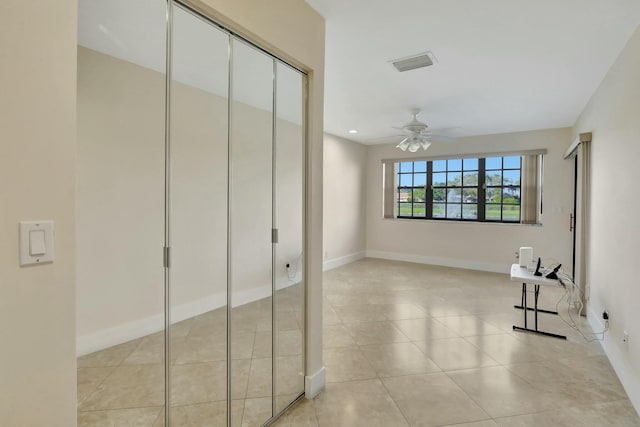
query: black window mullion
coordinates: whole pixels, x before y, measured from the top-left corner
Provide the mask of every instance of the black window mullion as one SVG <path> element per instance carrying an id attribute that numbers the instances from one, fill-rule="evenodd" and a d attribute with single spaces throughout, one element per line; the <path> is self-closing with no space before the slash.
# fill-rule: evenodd
<path id="1" fill-rule="evenodd" d="M 411 218 L 415 217 L 415 213 L 413 209 L 413 206 L 416 201 L 415 197 L 414 196 L 413 191 L 416 187 L 416 162 L 411 162 Z"/>
<path id="2" fill-rule="evenodd" d="M 505 173 L 504 157 L 501 157 L 501 178 L 500 199 L 500 221 L 504 223 L 504 204 L 505 184 L 505 178 L 504 171 Z"/>
<path id="3" fill-rule="evenodd" d="M 396 217 L 401 217 L 400 202 L 400 197 L 401 191 L 400 193 L 401 179 L 401 168 L 399 163 L 396 163 L 397 177 L 396 196 L 397 212 Z"/>
<path id="4" fill-rule="evenodd" d="M 478 213 L 478 221 L 486 221 L 485 208 L 486 202 L 485 176 L 485 158 L 479 158 L 478 161 L 478 205 L 477 209 Z"/>
<path id="5" fill-rule="evenodd" d="M 427 170 L 425 190 L 425 204 L 426 202 L 425 211 L 425 219 L 433 219 L 433 187 L 432 189 L 433 179 L 432 175 L 433 171 L 432 166 L 432 162 L 428 160 L 427 165 Z"/>
<path id="6" fill-rule="evenodd" d="M 443 191 L 443 199 L 442 203 L 444 207 L 444 210 L 443 215 L 441 219 L 447 219 L 448 196 L 448 190 L 449 178 L 448 180 L 449 174 L 449 162 L 447 159 L 445 162 L 445 167 L 444 169 L 445 175 Z"/>

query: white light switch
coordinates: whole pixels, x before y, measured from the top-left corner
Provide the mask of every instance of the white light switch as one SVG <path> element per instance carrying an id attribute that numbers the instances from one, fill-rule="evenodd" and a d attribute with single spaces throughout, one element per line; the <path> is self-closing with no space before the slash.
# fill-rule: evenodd
<path id="1" fill-rule="evenodd" d="M 46 249 L 45 230 L 31 230 L 29 233 L 29 251 L 31 256 L 42 255 L 46 254 Z"/>
<path id="2" fill-rule="evenodd" d="M 53 221 L 25 221 L 19 223 L 20 233 L 20 266 L 53 262 L 54 258 L 54 246 Z"/>

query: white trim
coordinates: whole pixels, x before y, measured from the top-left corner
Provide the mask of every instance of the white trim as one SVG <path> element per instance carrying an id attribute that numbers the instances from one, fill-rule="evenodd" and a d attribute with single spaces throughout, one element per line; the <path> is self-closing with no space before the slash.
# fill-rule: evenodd
<path id="1" fill-rule="evenodd" d="M 329 260 L 323 262 L 323 271 L 328 271 L 356 261 L 365 258 L 365 251 L 358 252 L 347 255 L 337 258 Z"/>
<path id="2" fill-rule="evenodd" d="M 377 258 L 426 264 L 451 267 L 507 274 L 510 270 L 511 264 L 488 263 L 484 262 L 447 258 L 429 256 L 412 254 L 367 250 L 366 253 L 366 258 Z"/>
<path id="3" fill-rule="evenodd" d="M 578 145 L 582 142 L 577 137 L 567 149 L 563 157 L 565 159 L 572 157 L 576 154 Z"/>
<path id="4" fill-rule="evenodd" d="M 232 307 L 235 308 L 260 299 L 266 298 L 272 295 L 273 289 L 270 283 L 269 285 L 265 285 L 255 288 L 239 292 L 233 291 L 232 294 Z M 210 309 L 206 311 L 210 311 Z"/>
<path id="5" fill-rule="evenodd" d="M 77 337 L 76 342 L 76 356 L 81 356 L 158 332 L 164 330 L 164 316 L 162 313 L 125 323 Z M 217 293 L 171 308 L 171 319 L 173 323 L 187 319 L 227 305 L 226 293 Z M 272 292 L 272 285 L 264 285 L 259 287 L 239 292 L 233 292 L 233 308 L 270 296 Z M 276 289 L 280 289 L 300 283 L 300 277 L 296 277 L 296 281 L 280 281 Z"/>
<path id="6" fill-rule="evenodd" d="M 164 316 L 159 314 L 145 318 L 129 322 L 81 336 L 76 337 L 76 356 L 78 357 L 116 345 L 120 344 L 148 335 L 161 331 L 164 327 Z"/>
<path id="7" fill-rule="evenodd" d="M 295 285 L 302 283 L 302 271 L 297 271 L 293 278 L 289 278 L 288 276 L 281 276 L 276 279 L 276 290 L 280 290 Z"/>
<path id="8" fill-rule="evenodd" d="M 179 322 L 184 320 L 226 305 L 227 303 L 226 293 L 221 293 L 213 294 L 197 300 L 182 304 L 171 309 L 171 319 L 172 323 Z"/>
<path id="9" fill-rule="evenodd" d="M 604 340 L 600 342 L 609 361 L 617 375 L 623 387 L 636 411 L 640 414 L 640 378 L 632 366 L 628 363 L 628 355 L 623 354 L 620 346 L 615 345 L 615 340 L 610 337 L 609 333 L 605 333 Z M 587 320 L 594 331 L 602 331 L 604 327 L 597 312 L 589 306 Z"/>
<path id="10" fill-rule="evenodd" d="M 312 399 L 316 397 L 319 393 L 325 389 L 326 383 L 326 371 L 323 365 L 317 372 L 312 375 L 305 376 L 305 398 Z"/>
<path id="11" fill-rule="evenodd" d="M 589 307 L 587 311 L 587 319 L 593 331 L 600 331 L 604 330 L 604 325 L 600 320 L 593 308 L 594 307 Z M 600 341 L 601 345 L 604 341 Z M 606 332 L 605 334 L 605 339 L 606 337 Z"/>

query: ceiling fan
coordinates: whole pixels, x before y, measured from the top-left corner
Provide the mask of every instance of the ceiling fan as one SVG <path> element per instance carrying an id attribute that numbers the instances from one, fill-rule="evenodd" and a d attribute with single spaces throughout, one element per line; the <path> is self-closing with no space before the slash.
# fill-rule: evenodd
<path id="1" fill-rule="evenodd" d="M 402 127 L 393 127 L 409 134 L 395 147 L 400 149 L 403 151 L 417 152 L 421 147 L 425 151 L 431 144 L 428 139 L 430 136 L 430 132 L 427 125 L 416 118 L 420 111 L 417 108 L 412 111 L 413 119 Z"/>
<path id="2" fill-rule="evenodd" d="M 428 128 L 427 124 L 416 119 L 420 112 L 419 108 L 411 110 L 412 120 L 401 127 L 393 127 L 396 129 L 401 130 L 407 134 L 409 134 L 395 147 L 400 149 L 403 151 L 408 151 L 413 153 L 417 152 L 421 147 L 424 150 L 428 149 L 431 144 L 430 139 L 435 136 Z M 438 138 L 451 140 L 451 138 L 437 136 Z"/>

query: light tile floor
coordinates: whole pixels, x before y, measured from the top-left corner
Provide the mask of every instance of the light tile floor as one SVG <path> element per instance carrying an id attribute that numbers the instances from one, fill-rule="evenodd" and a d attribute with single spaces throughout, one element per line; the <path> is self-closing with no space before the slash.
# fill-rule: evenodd
<path id="1" fill-rule="evenodd" d="M 597 341 L 588 343 L 556 316 L 540 314 L 540 328 L 568 335 L 568 341 L 513 331 L 511 325 L 522 323 L 522 311 L 512 308 L 520 300 L 520 287 L 505 275 L 374 259 L 367 259 L 324 273 L 324 363 L 327 370 L 328 388 L 313 400 L 302 400 L 273 425 L 280 427 L 333 427 L 458 426 L 473 427 L 518 426 L 640 426 L 640 420 Z M 153 335 L 78 359 L 79 426 L 162 426 L 162 336 Z M 212 312 L 173 326 L 174 404 L 172 426 L 223 426 L 225 417 L 224 390 L 216 386 L 224 376 L 224 351 L 218 346 L 220 313 Z M 268 300 L 240 309 L 234 321 L 234 383 L 246 385 L 236 389 L 232 406 L 233 426 L 258 426 L 269 412 L 270 399 L 265 378 L 271 368 Z M 278 399 L 283 402 L 295 388 L 301 336 L 296 331 L 300 313 L 290 304 L 282 304 L 276 315 L 279 335 L 276 366 L 290 377 Z M 554 308 L 562 290 L 543 287 L 539 306 Z M 292 294 L 282 298 L 294 304 L 298 295 Z"/>
<path id="2" fill-rule="evenodd" d="M 164 427 L 165 380 L 164 362 L 164 333 L 157 333 L 78 358 L 78 427 L 119 426 Z M 226 308 L 221 308 L 172 325 L 171 332 L 171 426 L 226 426 L 227 345 Z M 233 308 L 233 330 L 231 339 L 232 413 L 232 425 L 242 427 L 259 427 L 272 416 L 272 304 L 271 297 Z M 276 404 L 278 412 L 304 390 L 302 322 L 303 292 L 299 284 L 276 291 L 276 348 Z"/>
<path id="3" fill-rule="evenodd" d="M 589 343 L 554 315 L 540 314 L 540 329 L 567 334 L 567 342 L 554 338 L 513 331 L 511 326 L 522 324 L 522 311 L 512 308 L 520 299 L 520 286 L 504 275 L 374 259 L 366 259 L 324 273 L 324 359 L 328 382 L 326 390 L 313 400 L 303 400 L 274 424 L 279 427 L 292 426 L 346 427 L 443 426 L 487 427 L 504 426 L 640 426 L 640 420 L 597 341 Z M 562 293 L 560 289 L 542 288 L 539 307 L 553 308 Z M 583 318 L 582 328 L 591 331 Z"/>

